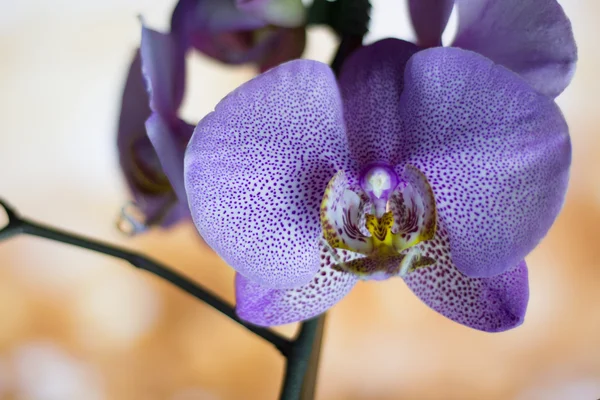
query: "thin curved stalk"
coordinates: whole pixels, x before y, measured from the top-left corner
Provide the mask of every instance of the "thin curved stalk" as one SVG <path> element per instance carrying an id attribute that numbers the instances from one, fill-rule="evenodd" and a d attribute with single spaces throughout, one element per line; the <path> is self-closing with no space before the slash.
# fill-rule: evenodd
<path id="1" fill-rule="evenodd" d="M 284 380 L 281 391 L 280 399 L 284 400 L 313 400 L 315 392 L 321 348 L 326 316 L 323 314 L 322 316 L 305 322 L 302 327 L 292 347 L 286 362 L 286 370 Z"/>

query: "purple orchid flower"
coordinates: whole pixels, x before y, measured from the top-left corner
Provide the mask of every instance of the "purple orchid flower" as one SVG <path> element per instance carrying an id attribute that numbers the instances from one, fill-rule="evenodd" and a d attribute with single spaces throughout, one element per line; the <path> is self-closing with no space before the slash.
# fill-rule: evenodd
<path id="1" fill-rule="evenodd" d="M 502 331 L 522 324 L 528 300 L 528 276 L 524 258 L 547 232 L 561 208 L 567 185 L 571 151 L 567 125 L 552 99 L 535 91 L 522 77 L 476 53 L 460 49 L 438 47 L 421 51 L 413 44 L 389 38 L 358 50 L 344 63 L 338 83 L 329 67 L 315 61 L 297 60 L 279 66 L 251 80 L 224 98 L 197 126 L 185 154 L 185 185 L 194 223 L 206 242 L 236 271 L 237 314 L 252 324 L 271 326 L 309 319 L 326 311 L 346 295 L 359 279 L 378 280 L 399 276 L 419 298 L 431 308 L 457 322 L 482 331 Z"/>
<path id="2" fill-rule="evenodd" d="M 262 72 L 283 62 L 301 57 L 306 41 L 304 24 L 306 11 L 300 0 L 180 0 L 172 14 L 171 30 L 185 48 L 191 46 L 208 56 L 225 63 L 234 64 L 255 63 Z"/>
<path id="3" fill-rule="evenodd" d="M 554 98 L 560 94 L 569 84 L 574 73 L 577 59 L 577 50 L 570 22 L 557 0 L 409 0 L 410 15 L 417 35 L 419 46 L 425 48 L 441 45 L 441 38 L 455 3 L 458 11 L 458 31 L 452 46 L 477 52 L 519 74 L 538 91 Z"/>
<path id="4" fill-rule="evenodd" d="M 183 74 L 176 73 L 163 75 L 168 78 L 159 81 L 166 84 L 159 87 L 156 99 L 164 99 L 151 102 L 145 86 L 142 71 L 142 59 L 144 52 L 137 51 L 129 71 L 124 90 L 118 129 L 117 143 L 121 167 L 135 202 L 124 207 L 117 226 L 124 232 L 133 235 L 144 231 L 154 225 L 169 227 L 190 215 L 185 195 L 182 191 L 178 195 L 174 189 L 173 182 L 178 183 L 177 187 L 181 187 L 183 164 L 177 160 L 181 158 L 194 128 L 175 118 L 175 111 L 180 105 L 183 93 Z M 154 146 L 167 155 L 173 151 L 173 147 L 162 145 L 165 141 L 169 144 L 176 143 L 181 154 L 160 159 Z M 180 164 L 179 173 L 173 171 L 173 164 Z M 166 64 L 173 62 L 178 58 L 165 58 Z M 163 111 L 150 118 L 154 109 Z M 164 160 L 166 165 L 160 164 Z"/>
<path id="5" fill-rule="evenodd" d="M 190 216 L 183 181 L 183 155 L 194 128 L 177 117 L 183 97 L 185 82 L 185 55 L 190 45 L 222 61 L 233 62 L 258 62 L 261 71 L 300 55 L 304 47 L 304 8 L 299 0 L 248 0 L 235 2 L 231 0 L 181 0 L 175 8 L 172 19 L 172 33 L 164 34 L 143 27 L 141 46 L 130 67 L 123 96 L 117 139 L 121 166 L 135 202 L 124 207 L 117 226 L 127 234 L 137 234 L 154 225 L 168 227 Z M 234 43 L 229 43 L 227 37 L 245 40 L 243 51 Z"/>

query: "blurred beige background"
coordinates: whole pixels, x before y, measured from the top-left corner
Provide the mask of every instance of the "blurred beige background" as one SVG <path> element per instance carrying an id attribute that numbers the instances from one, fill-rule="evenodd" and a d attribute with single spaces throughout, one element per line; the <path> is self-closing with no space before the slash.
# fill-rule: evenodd
<path id="1" fill-rule="evenodd" d="M 600 56 L 598 50 L 600 3 L 596 0 L 561 1 L 572 20 L 581 55 L 575 80 L 559 100 L 571 128 L 573 149 L 572 181 L 564 210 L 544 242 L 528 257 L 532 297 L 524 326 L 502 334 L 486 334 L 460 326 L 427 309 L 399 280 L 361 284 L 329 314 L 319 381 L 317 399 L 437 399 L 594 400 L 600 398 L 600 98 Z M 90 252 L 27 236 L 0 243 L 0 399 L 65 400 L 154 400 L 275 399 L 283 371 L 283 360 L 272 348 L 216 312 L 147 273 L 134 270 L 122 262 Z M 112 222 L 129 195 L 119 173 L 115 147 L 115 128 L 122 82 L 141 29 L 135 15 L 142 14 L 152 27 L 165 28 L 174 1 L 136 0 L 75 1 L 3 0 L 0 7 L 0 194 L 24 214 L 38 220 L 143 251 L 180 270 L 232 301 L 233 297 L 232 271 L 202 244 L 191 225 L 183 225 L 167 233 L 155 231 L 133 240 L 116 233 Z M 251 68 L 225 68 L 196 54 L 188 60 L 189 85 L 183 115 L 194 122 L 210 111 L 220 98 L 253 75 Z M 368 41 L 391 35 L 412 38 L 403 1 L 374 0 L 373 28 Z M 328 61 L 334 50 L 335 38 L 324 28 L 310 31 L 307 57 Z"/>

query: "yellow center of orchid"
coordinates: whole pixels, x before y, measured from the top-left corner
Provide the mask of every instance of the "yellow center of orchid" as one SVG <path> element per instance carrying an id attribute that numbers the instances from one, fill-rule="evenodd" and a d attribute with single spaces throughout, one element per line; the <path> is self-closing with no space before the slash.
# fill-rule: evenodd
<path id="1" fill-rule="evenodd" d="M 393 243 L 393 239 L 392 226 L 394 221 L 392 212 L 386 212 L 381 218 L 377 218 L 374 214 L 366 214 L 366 228 L 371 235 L 373 246 L 373 252 L 382 253 L 396 253 Z"/>

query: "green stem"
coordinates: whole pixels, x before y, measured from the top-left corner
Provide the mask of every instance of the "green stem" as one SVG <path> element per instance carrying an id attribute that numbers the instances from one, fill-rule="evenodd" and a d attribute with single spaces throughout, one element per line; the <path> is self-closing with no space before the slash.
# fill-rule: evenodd
<path id="1" fill-rule="evenodd" d="M 314 397 L 320 355 L 321 345 L 325 322 L 325 314 L 317 318 L 304 322 L 298 335 L 292 346 L 286 362 L 286 371 L 280 397 L 281 400 L 312 400 Z"/>

